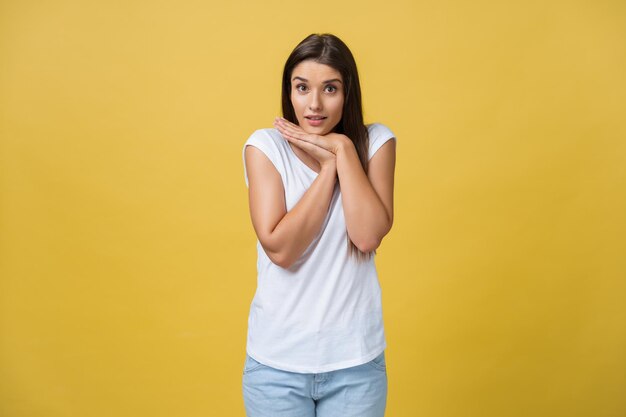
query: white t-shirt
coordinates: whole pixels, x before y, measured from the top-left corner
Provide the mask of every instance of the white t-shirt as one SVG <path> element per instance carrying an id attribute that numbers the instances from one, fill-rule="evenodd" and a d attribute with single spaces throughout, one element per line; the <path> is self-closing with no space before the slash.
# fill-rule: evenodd
<path id="1" fill-rule="evenodd" d="M 297 261 L 288 270 L 273 263 L 257 239 L 257 289 L 251 304 L 248 321 L 247 353 L 258 362 L 281 370 L 303 373 L 322 373 L 363 364 L 377 357 L 386 347 L 383 323 L 380 286 L 373 255 L 369 261 L 358 263 L 348 255 L 346 223 L 343 210 L 340 187 L 338 181 L 335 186 L 328 213 L 319 233 Z M 248 138 L 243 147 L 245 186 L 249 186 L 245 163 L 245 149 L 247 145 L 255 146 L 267 156 L 280 174 L 284 187 L 287 212 L 293 208 L 318 175 L 299 159 L 276 128 L 258 129 Z M 396 137 L 390 129 L 378 122 L 367 125 L 369 136 L 369 160 L 386 141 Z"/>

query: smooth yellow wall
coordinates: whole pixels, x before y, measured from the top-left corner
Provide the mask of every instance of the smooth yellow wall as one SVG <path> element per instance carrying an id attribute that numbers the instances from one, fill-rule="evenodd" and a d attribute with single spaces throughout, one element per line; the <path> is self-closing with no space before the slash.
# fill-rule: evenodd
<path id="1" fill-rule="evenodd" d="M 388 417 L 611 417 L 626 416 L 626 168 L 626 4 L 622 1 L 432 1 L 206 2 L 146 1 L 88 2 L 64 0 L 54 2 L 0 1 L 0 417 L 153 417 L 244 416 L 241 386 L 248 310 L 256 285 L 256 239 L 249 217 L 241 154 L 243 143 L 254 130 L 269 126 L 279 113 L 281 69 L 288 54 L 299 41 L 312 32 L 336 33 L 351 47 L 360 69 L 366 121 L 387 123 L 398 137 L 394 228 L 378 250 L 377 263 L 382 287 L 389 377 Z"/>

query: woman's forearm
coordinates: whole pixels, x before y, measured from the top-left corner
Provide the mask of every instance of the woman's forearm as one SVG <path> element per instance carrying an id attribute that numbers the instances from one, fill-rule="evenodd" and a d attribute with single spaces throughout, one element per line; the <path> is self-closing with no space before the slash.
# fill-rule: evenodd
<path id="1" fill-rule="evenodd" d="M 364 171 L 353 143 L 348 140 L 339 149 L 336 156 L 337 160 L 337 168 L 348 235 L 354 244 L 363 252 L 370 252 L 377 248 L 385 235 L 389 232 L 392 223 L 382 202 Z"/>
<path id="2" fill-rule="evenodd" d="M 284 268 L 290 267 L 303 253 L 320 231 L 322 225 L 328 213 L 330 204 L 337 179 L 337 171 L 334 165 L 329 164 L 322 167 L 318 175 L 309 188 L 295 205 L 280 221 L 271 234 L 271 239 L 272 258 L 275 263 Z"/>

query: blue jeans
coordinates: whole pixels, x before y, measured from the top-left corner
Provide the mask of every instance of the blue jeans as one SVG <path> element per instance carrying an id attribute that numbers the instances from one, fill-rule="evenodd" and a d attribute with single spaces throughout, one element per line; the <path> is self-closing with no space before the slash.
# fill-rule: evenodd
<path id="1" fill-rule="evenodd" d="M 289 372 L 280 370 L 261 364 L 246 354 L 246 358 L 243 373 L 243 396 L 247 417 L 384 417 L 387 394 L 387 376 L 384 352 L 373 360 L 361 365 L 318 374 Z"/>

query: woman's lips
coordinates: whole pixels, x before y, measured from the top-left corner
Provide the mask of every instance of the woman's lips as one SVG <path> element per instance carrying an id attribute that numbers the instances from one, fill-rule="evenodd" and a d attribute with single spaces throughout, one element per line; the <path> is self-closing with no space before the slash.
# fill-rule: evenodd
<path id="1" fill-rule="evenodd" d="M 326 118 L 327 117 L 312 119 L 314 118 L 306 117 L 308 123 L 312 126 L 318 126 L 322 124 Z"/>

